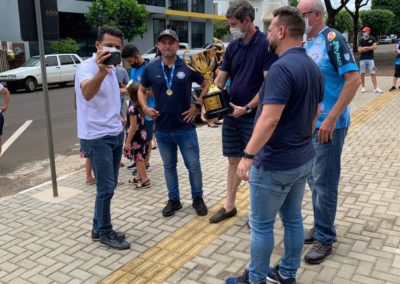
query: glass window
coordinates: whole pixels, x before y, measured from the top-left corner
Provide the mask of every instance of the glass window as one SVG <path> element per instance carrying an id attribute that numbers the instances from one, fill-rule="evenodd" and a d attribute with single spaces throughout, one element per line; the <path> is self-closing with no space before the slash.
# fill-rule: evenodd
<path id="1" fill-rule="evenodd" d="M 176 31 L 178 35 L 180 43 L 181 42 L 189 43 L 188 42 L 188 22 L 184 21 L 172 21 L 171 19 L 170 24 L 170 28 Z"/>
<path id="2" fill-rule="evenodd" d="M 206 1 L 203 0 L 192 0 L 192 12 L 196 12 L 203 13 L 205 12 L 205 6 L 204 2 Z"/>
<path id="3" fill-rule="evenodd" d="M 166 29 L 166 23 L 165 19 L 158 19 L 154 18 L 153 21 L 153 34 L 154 44 L 156 45 L 158 36 L 162 31 Z"/>
<path id="4" fill-rule="evenodd" d="M 69 65 L 74 64 L 74 63 L 70 55 L 60 55 L 60 59 L 61 65 Z"/>
<path id="5" fill-rule="evenodd" d="M 45 58 L 46 65 L 47 67 L 58 66 L 58 63 L 57 56 L 49 56 Z"/>
<path id="6" fill-rule="evenodd" d="M 192 48 L 195 48 L 204 46 L 205 42 L 205 23 L 199 22 L 192 22 L 191 25 L 192 29 L 191 32 Z"/>
<path id="7" fill-rule="evenodd" d="M 77 56 L 73 55 L 72 54 L 73 61 L 74 59 L 75 64 L 80 64 L 81 62 L 78 58 Z"/>
<path id="8" fill-rule="evenodd" d="M 188 11 L 188 0 L 172 0 L 174 1 L 170 1 L 170 9 L 179 10 Z"/>
<path id="9" fill-rule="evenodd" d="M 145 5 L 154 6 L 164 7 L 166 6 L 165 1 L 166 0 L 138 0 L 138 3 L 141 4 Z"/>

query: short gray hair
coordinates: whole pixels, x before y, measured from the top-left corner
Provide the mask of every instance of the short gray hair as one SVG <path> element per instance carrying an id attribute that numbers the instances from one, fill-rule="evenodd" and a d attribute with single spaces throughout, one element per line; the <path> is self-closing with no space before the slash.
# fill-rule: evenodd
<path id="1" fill-rule="evenodd" d="M 325 13 L 325 7 L 324 3 L 320 0 L 314 0 L 312 1 L 312 5 L 311 9 L 314 11 L 322 11 L 320 12 Z"/>
<path id="2" fill-rule="evenodd" d="M 255 12 L 254 8 L 250 2 L 246 0 L 236 0 L 231 2 L 228 9 L 226 13 L 226 17 L 228 18 L 233 17 L 240 21 L 241 22 L 243 22 L 246 17 L 250 17 L 252 23 L 254 21 L 255 17 Z"/>

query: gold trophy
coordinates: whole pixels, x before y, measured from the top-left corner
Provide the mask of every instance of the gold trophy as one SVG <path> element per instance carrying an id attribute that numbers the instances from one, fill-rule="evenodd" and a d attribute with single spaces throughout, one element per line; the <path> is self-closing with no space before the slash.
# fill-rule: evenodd
<path id="1" fill-rule="evenodd" d="M 184 52 L 183 59 L 187 66 L 193 71 L 201 73 L 210 84 L 207 94 L 203 98 L 203 102 L 206 112 L 206 117 L 209 118 L 221 117 L 230 112 L 229 99 L 229 95 L 226 91 L 222 91 L 218 86 L 213 83 L 214 79 L 214 72 L 221 63 L 225 49 L 223 42 L 215 38 L 212 42 L 221 44 L 221 46 L 214 45 L 210 48 L 189 56 L 186 56 L 187 51 Z"/>

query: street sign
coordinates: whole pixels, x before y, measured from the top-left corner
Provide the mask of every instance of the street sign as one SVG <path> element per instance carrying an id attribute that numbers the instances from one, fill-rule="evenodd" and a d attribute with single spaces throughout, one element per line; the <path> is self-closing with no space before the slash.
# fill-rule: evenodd
<path id="1" fill-rule="evenodd" d="M 27 41 L 38 41 L 37 30 L 36 28 L 37 26 L 35 15 L 35 9 L 34 0 L 18 0 L 18 4 L 21 36 L 22 40 Z M 43 21 L 43 34 L 45 40 L 59 40 L 59 32 L 58 13 L 57 0 L 40 0 L 42 23 Z"/>

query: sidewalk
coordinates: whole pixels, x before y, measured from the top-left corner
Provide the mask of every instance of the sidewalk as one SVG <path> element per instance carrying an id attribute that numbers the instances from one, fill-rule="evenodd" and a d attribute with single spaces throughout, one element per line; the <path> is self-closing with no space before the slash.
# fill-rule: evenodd
<path id="1" fill-rule="evenodd" d="M 136 192 L 127 181 L 132 177 L 126 168 L 121 168 L 120 178 L 126 183 L 117 188 L 112 204 L 113 227 L 127 233 L 127 239 L 131 244 L 131 250 L 119 251 L 109 249 L 90 239 L 91 223 L 96 186 L 87 186 L 84 182 L 84 171 L 76 173 L 59 180 L 60 198 L 52 198 L 51 183 L 40 186 L 0 201 L 0 283 L 207 283 L 223 283 L 226 276 L 241 274 L 249 260 L 249 231 L 246 226 L 248 203 L 248 185 L 243 182 L 238 197 L 239 215 L 219 225 L 208 224 L 208 217 L 197 217 L 192 207 L 187 173 L 180 158 L 179 167 L 183 208 L 170 218 L 162 217 L 161 212 L 167 197 L 164 181 L 162 165 L 159 155 L 155 150 L 151 163 L 152 170 L 150 174 L 153 187 Z M 346 141 L 342 164 L 342 174 L 337 222 L 338 238 L 333 255 L 321 265 L 311 266 L 302 262 L 298 275 L 298 283 L 400 283 L 400 124 L 398 119 L 400 111 L 400 92 L 379 95 L 368 92 L 357 95 L 352 105 L 353 123 Z M 218 209 L 225 195 L 227 161 L 221 155 L 221 129 L 202 127 L 198 129 L 206 204 L 210 207 L 210 215 Z M 281 223 L 277 219 L 275 231 L 275 252 L 271 260 L 271 266 L 278 261 L 283 252 Z M 312 226 L 313 219 L 310 190 L 304 197 L 303 215 L 306 228 Z M 386 91 L 390 88 L 392 77 L 378 77 L 380 87 Z M 370 81 L 367 77 L 367 86 L 371 90 Z"/>

